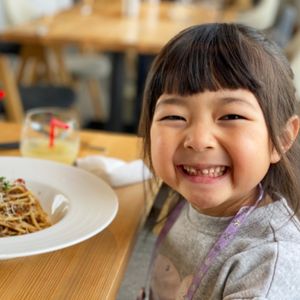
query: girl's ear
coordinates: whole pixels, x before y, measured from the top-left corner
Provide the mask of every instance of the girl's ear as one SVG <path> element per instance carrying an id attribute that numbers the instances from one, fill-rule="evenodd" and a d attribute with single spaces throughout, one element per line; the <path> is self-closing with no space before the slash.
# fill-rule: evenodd
<path id="1" fill-rule="evenodd" d="M 280 138 L 280 142 L 282 149 L 284 153 L 288 151 L 291 147 L 296 139 L 299 131 L 300 123 L 299 116 L 295 115 L 293 115 L 287 122 L 287 123 L 283 132 L 283 133 Z M 274 147 L 273 148 L 271 155 L 271 163 L 275 163 L 279 161 L 281 157 Z"/>
<path id="2" fill-rule="evenodd" d="M 287 152 L 290 149 L 297 137 L 299 130 L 300 123 L 299 116 L 295 115 L 293 115 L 287 122 L 283 135 L 283 136 L 281 139 L 281 143 L 283 151 L 283 152 Z"/>

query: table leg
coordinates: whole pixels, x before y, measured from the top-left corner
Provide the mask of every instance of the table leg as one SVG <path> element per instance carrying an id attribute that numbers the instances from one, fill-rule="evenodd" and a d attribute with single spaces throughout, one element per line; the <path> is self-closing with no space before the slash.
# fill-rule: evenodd
<path id="1" fill-rule="evenodd" d="M 110 98 L 110 106 L 109 119 L 107 125 L 105 129 L 112 131 L 117 131 L 122 132 L 124 126 L 123 121 L 123 105 L 124 91 L 125 69 L 124 63 L 125 59 L 125 53 L 121 52 L 111 52 L 112 71 L 111 75 Z"/>

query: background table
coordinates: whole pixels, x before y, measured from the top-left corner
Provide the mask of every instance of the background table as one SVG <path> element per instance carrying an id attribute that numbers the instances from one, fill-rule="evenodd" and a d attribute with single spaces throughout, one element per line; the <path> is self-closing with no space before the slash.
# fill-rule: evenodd
<path id="1" fill-rule="evenodd" d="M 119 199 L 119 210 L 115 219 L 110 226 L 95 236 L 81 243 L 68 248 L 44 254 L 7 260 L 0 260 L 0 299 L 63 299 L 115 299 L 135 241 L 136 235 L 145 215 L 146 194 L 142 183 L 115 189 Z M 83 143 L 79 156 L 99 153 L 94 147 L 105 147 L 107 155 L 126 160 L 132 160 L 139 157 L 139 139 L 134 136 L 114 134 L 89 132 L 82 132 L 81 136 Z M 0 142 L 7 141 L 14 141 L 19 138 L 20 126 L 15 124 L 0 123 Z M 0 155 L 11 155 L 16 156 L 20 155 L 18 150 L 0 151 Z M 148 199 L 151 199 L 150 193 Z"/>
<path id="2" fill-rule="evenodd" d="M 56 15 L 43 18 L 5 30 L 0 35 L 1 40 L 18 42 L 33 48 L 40 46 L 50 46 L 55 48 L 72 44 L 84 47 L 91 47 L 100 51 L 110 51 L 112 56 L 112 69 L 110 95 L 110 115 L 107 129 L 115 131 L 122 131 L 123 127 L 122 113 L 123 109 L 123 87 L 125 75 L 124 68 L 124 52 L 132 50 L 143 56 L 145 65 L 141 67 L 138 75 L 139 81 L 134 118 L 136 124 L 139 116 L 144 79 L 151 61 L 149 55 L 153 58 L 169 39 L 186 27 L 197 24 L 220 21 L 234 21 L 237 14 L 235 10 L 220 11 L 207 5 L 195 4 L 179 4 L 175 2 L 163 2 L 157 3 L 142 1 L 139 15 L 135 17 L 127 17 L 122 14 L 120 1 L 97 1 L 91 1 L 91 7 L 79 5 Z M 60 59 L 61 65 L 60 74 L 65 74 L 63 63 Z"/>

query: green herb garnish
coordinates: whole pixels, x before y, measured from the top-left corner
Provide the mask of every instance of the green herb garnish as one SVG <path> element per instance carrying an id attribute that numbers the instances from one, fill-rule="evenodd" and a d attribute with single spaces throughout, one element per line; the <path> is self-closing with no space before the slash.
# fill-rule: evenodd
<path id="1" fill-rule="evenodd" d="M 8 181 L 10 180 L 6 180 L 6 178 L 2 176 L 1 175 L 0 180 L 2 186 L 2 190 L 5 191 L 6 191 L 13 185 Z"/>

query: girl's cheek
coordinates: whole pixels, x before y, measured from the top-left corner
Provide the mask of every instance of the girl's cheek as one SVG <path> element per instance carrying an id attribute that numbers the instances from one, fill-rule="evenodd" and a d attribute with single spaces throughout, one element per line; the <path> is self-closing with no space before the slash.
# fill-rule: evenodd
<path id="1" fill-rule="evenodd" d="M 151 131 L 151 158 L 154 169 L 157 175 L 161 175 L 162 172 L 163 174 L 172 160 L 173 152 L 173 141 L 170 135 L 171 134 L 165 134 L 164 130 L 160 130 L 156 128 Z"/>
<path id="2" fill-rule="evenodd" d="M 158 130 L 153 129 L 151 132 L 151 153 L 154 154 L 159 151 L 163 146 L 164 140 L 161 134 Z"/>
<path id="3" fill-rule="evenodd" d="M 151 142 L 151 158 L 154 170 L 157 175 L 160 175 L 160 171 L 161 166 L 163 163 L 164 159 L 164 155 L 163 151 L 164 147 L 161 140 L 159 140 L 155 139 L 155 140 Z M 159 174 L 157 174 L 158 172 Z"/>
<path id="4" fill-rule="evenodd" d="M 160 154 L 159 156 L 160 150 L 160 146 L 156 143 L 152 143 L 151 152 L 151 157 L 154 168 L 157 169 L 157 165 L 159 165 L 160 161 Z"/>
<path id="5" fill-rule="evenodd" d="M 151 150 L 151 154 L 152 152 L 153 159 L 160 161 L 166 158 L 166 157 L 170 151 L 170 148 L 167 142 L 162 138 L 156 138 L 152 143 Z"/>

